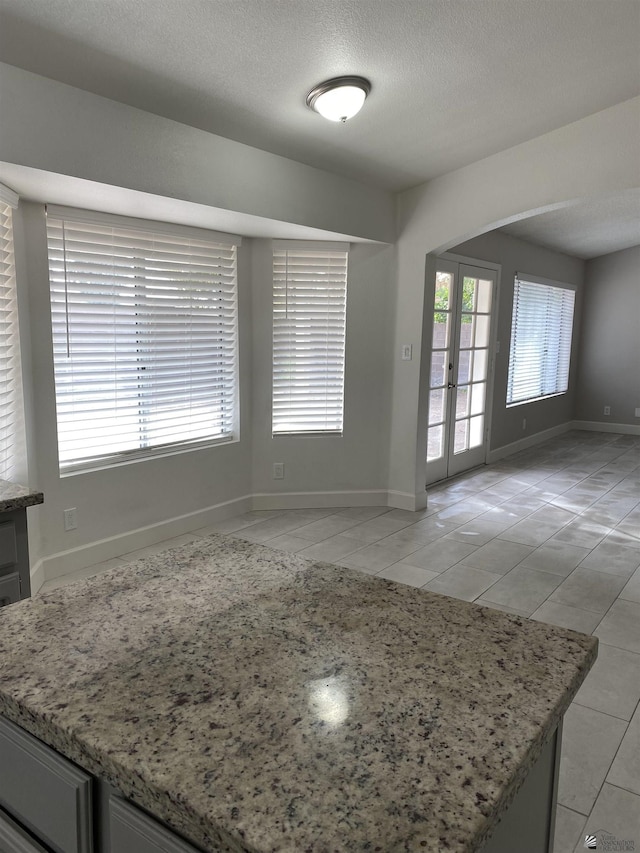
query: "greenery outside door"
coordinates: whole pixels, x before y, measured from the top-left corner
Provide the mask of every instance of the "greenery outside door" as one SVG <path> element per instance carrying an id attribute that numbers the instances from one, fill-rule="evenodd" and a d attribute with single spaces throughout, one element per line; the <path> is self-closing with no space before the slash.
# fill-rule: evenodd
<path id="1" fill-rule="evenodd" d="M 431 329 L 431 353 L 429 378 L 427 446 L 427 484 L 447 478 L 485 462 L 488 436 L 487 415 L 489 408 L 489 382 L 492 359 L 491 344 L 491 327 L 497 275 L 495 270 L 437 258 L 435 262 L 433 307 Z"/>

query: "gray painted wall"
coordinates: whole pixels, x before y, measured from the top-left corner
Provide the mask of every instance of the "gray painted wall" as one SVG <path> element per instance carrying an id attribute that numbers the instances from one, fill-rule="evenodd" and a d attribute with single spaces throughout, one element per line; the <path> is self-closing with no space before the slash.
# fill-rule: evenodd
<path id="1" fill-rule="evenodd" d="M 45 502 L 38 510 L 34 525 L 32 560 L 115 537 L 132 530 L 198 511 L 246 495 L 250 489 L 251 466 L 250 411 L 251 330 L 250 325 L 250 249 L 243 244 L 238 253 L 239 311 L 239 366 L 241 425 L 240 440 L 231 444 L 153 458 L 60 478 L 58 470 L 56 418 L 47 251 L 44 208 L 41 204 L 21 202 L 16 216 L 20 224 L 16 231 L 17 249 L 23 264 L 17 270 L 17 285 L 26 295 L 28 316 L 20 319 L 30 325 L 29 373 L 24 375 L 29 403 L 27 410 L 30 467 L 37 485 L 45 492 Z M 63 508 L 78 508 L 78 529 L 64 532 Z"/>
<path id="2" fill-rule="evenodd" d="M 347 315 L 345 431 L 343 437 L 280 437 L 274 440 L 271 435 L 271 373 L 272 241 L 245 238 L 238 252 L 240 433 L 238 442 L 152 458 L 60 478 L 58 471 L 55 398 L 44 205 L 22 201 L 16 215 L 17 282 L 21 297 L 27 421 L 30 480 L 45 492 L 45 504 L 30 514 L 32 562 L 54 558 L 55 566 L 77 568 L 84 558 L 83 548 L 99 543 L 103 560 L 122 552 L 121 536 L 203 511 L 260 492 L 304 492 L 385 491 L 388 475 L 389 409 L 393 323 L 393 282 L 395 256 L 393 247 L 355 243 L 350 250 Z M 63 509 L 78 507 L 78 529 L 64 531 Z M 285 461 L 285 480 L 272 480 L 272 462 Z M 149 532 L 150 542 L 177 533 Z M 201 525 L 184 520 L 183 528 L 192 529 Z M 88 562 L 97 561 L 93 550 Z"/>
<path id="3" fill-rule="evenodd" d="M 534 434 L 563 424 L 573 419 L 576 387 L 581 306 L 584 287 L 584 261 L 533 244 L 498 231 L 494 231 L 458 245 L 450 251 L 470 257 L 502 264 L 497 319 L 497 339 L 500 343 L 500 352 L 496 355 L 490 450 L 496 450 Z M 571 363 L 568 394 L 506 408 L 506 398 L 513 299 L 513 283 L 516 272 L 526 273 L 576 285 L 577 290 Z M 527 421 L 526 430 L 522 428 L 523 418 Z"/>
<path id="4" fill-rule="evenodd" d="M 347 431 L 339 453 L 332 445 L 314 444 L 306 468 L 298 447 L 288 443 L 276 459 L 288 463 L 292 479 L 277 488 L 310 490 L 384 486 L 387 463 L 384 435 L 389 430 L 388 487 L 411 498 L 424 490 L 424 443 L 417 414 L 423 387 L 419 360 L 400 361 L 400 343 L 421 350 L 425 255 L 514 216 L 588 194 L 608 193 L 638 185 L 637 98 L 449 174 L 399 196 L 399 239 L 395 248 L 359 247 L 351 268 L 354 300 L 348 310 L 347 389 Z M 0 141 L 0 159 L 10 164 L 185 202 L 390 242 L 396 235 L 395 200 L 391 194 L 163 119 L 0 63 L 6 131 Z M 242 442 L 207 455 L 197 452 L 130 465 L 126 476 L 102 472 L 59 480 L 55 461 L 55 423 L 45 244 L 40 207 L 26 206 L 18 286 L 26 287 L 31 338 L 27 353 L 33 394 L 27 404 L 32 454 L 29 473 L 46 492 L 46 506 L 37 510 L 41 526 L 41 555 L 56 553 L 232 498 L 253 489 L 273 488 L 270 472 L 274 444 L 269 435 L 266 342 L 270 333 L 259 271 L 252 275 L 253 251 L 248 242 L 242 251 L 241 376 L 244 388 Z M 492 450 L 573 418 L 572 395 L 505 412 L 504 401 L 511 306 L 510 282 L 515 269 L 581 283 L 583 263 L 498 233 L 464 243 L 464 254 L 503 263 L 499 337 L 504 346 L 498 360 Z M 64 535 L 61 509 L 70 506 L 79 507 L 79 531 Z M 526 434 L 521 429 L 523 413 L 529 422 Z M 265 462 L 258 464 L 257 452 L 265 453 Z M 394 372 L 389 395 L 388 374 Z"/>
<path id="5" fill-rule="evenodd" d="M 424 492 L 426 424 L 420 413 L 429 382 L 418 361 L 405 362 L 400 359 L 401 345 L 411 343 L 416 351 L 421 350 L 426 255 L 447 250 L 465 241 L 527 215 L 534 215 L 580 199 L 597 198 L 640 186 L 640 163 L 637 140 L 639 98 L 635 98 L 435 179 L 399 195 L 394 363 L 389 487 L 394 491 L 415 494 L 417 506 Z"/>
<path id="6" fill-rule="evenodd" d="M 291 492 L 330 492 L 386 490 L 390 414 L 391 350 L 393 343 L 394 247 L 352 244 L 349 254 L 347 301 L 344 432 L 342 436 L 271 436 L 272 331 L 272 253 L 270 240 L 254 240 L 252 262 L 253 296 L 253 492 L 257 494 Z M 272 480 L 272 463 L 285 462 L 285 479 Z"/>
<path id="7" fill-rule="evenodd" d="M 635 408 L 640 407 L 640 246 L 587 261 L 584 295 L 575 418 L 584 421 L 640 426 L 640 418 L 635 417 Z M 605 406 L 611 406 L 611 415 L 606 417 L 603 413 Z"/>

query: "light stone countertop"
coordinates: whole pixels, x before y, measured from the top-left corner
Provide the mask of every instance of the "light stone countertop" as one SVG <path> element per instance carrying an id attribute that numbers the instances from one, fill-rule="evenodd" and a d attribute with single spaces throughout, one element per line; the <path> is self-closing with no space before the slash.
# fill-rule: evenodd
<path id="1" fill-rule="evenodd" d="M 0 712 L 209 851 L 331 852 L 336 851 L 478 851 L 562 717 L 596 657 L 598 639 L 326 564 L 313 562 L 238 539 L 213 536 L 0 610 Z"/>
<path id="2" fill-rule="evenodd" d="M 43 493 L 36 490 L 0 479 L 0 513 L 10 511 L 43 503 L 44 499 Z"/>

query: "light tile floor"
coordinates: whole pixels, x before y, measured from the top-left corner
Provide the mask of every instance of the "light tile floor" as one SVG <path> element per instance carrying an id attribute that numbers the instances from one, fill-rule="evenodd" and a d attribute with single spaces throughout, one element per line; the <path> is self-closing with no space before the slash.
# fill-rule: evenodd
<path id="1" fill-rule="evenodd" d="M 379 507 L 250 512 L 44 584 L 43 591 L 97 574 L 106 569 L 219 531 L 313 559 L 321 560 L 599 636 L 600 656 L 565 718 L 555 853 L 584 851 L 584 834 L 605 832 L 640 846 L 640 437 L 575 431 L 429 489 L 428 509 L 415 513 Z"/>

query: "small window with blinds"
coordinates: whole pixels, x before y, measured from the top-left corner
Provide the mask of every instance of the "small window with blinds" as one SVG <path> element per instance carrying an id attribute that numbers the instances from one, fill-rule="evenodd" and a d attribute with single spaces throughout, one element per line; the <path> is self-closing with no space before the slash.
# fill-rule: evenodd
<path id="1" fill-rule="evenodd" d="M 237 429 L 237 304 L 236 253 L 237 237 L 223 243 L 207 231 L 48 207 L 47 227 L 60 472 L 67 473 L 155 454 L 232 440 Z"/>
<path id="2" fill-rule="evenodd" d="M 575 289 L 571 286 L 547 281 L 529 276 L 515 276 L 507 394 L 507 406 L 516 405 L 564 393 L 568 390 L 575 297 Z"/>
<path id="3" fill-rule="evenodd" d="M 7 188 L 0 186 L 0 479 L 14 481 L 24 466 L 24 421 L 16 281 L 14 256 L 12 211 L 18 202 L 18 196 Z"/>
<path id="4" fill-rule="evenodd" d="M 274 241 L 273 268 L 273 365 L 272 434 L 343 434 L 347 276 L 348 253 L 346 244 L 282 244 Z"/>

